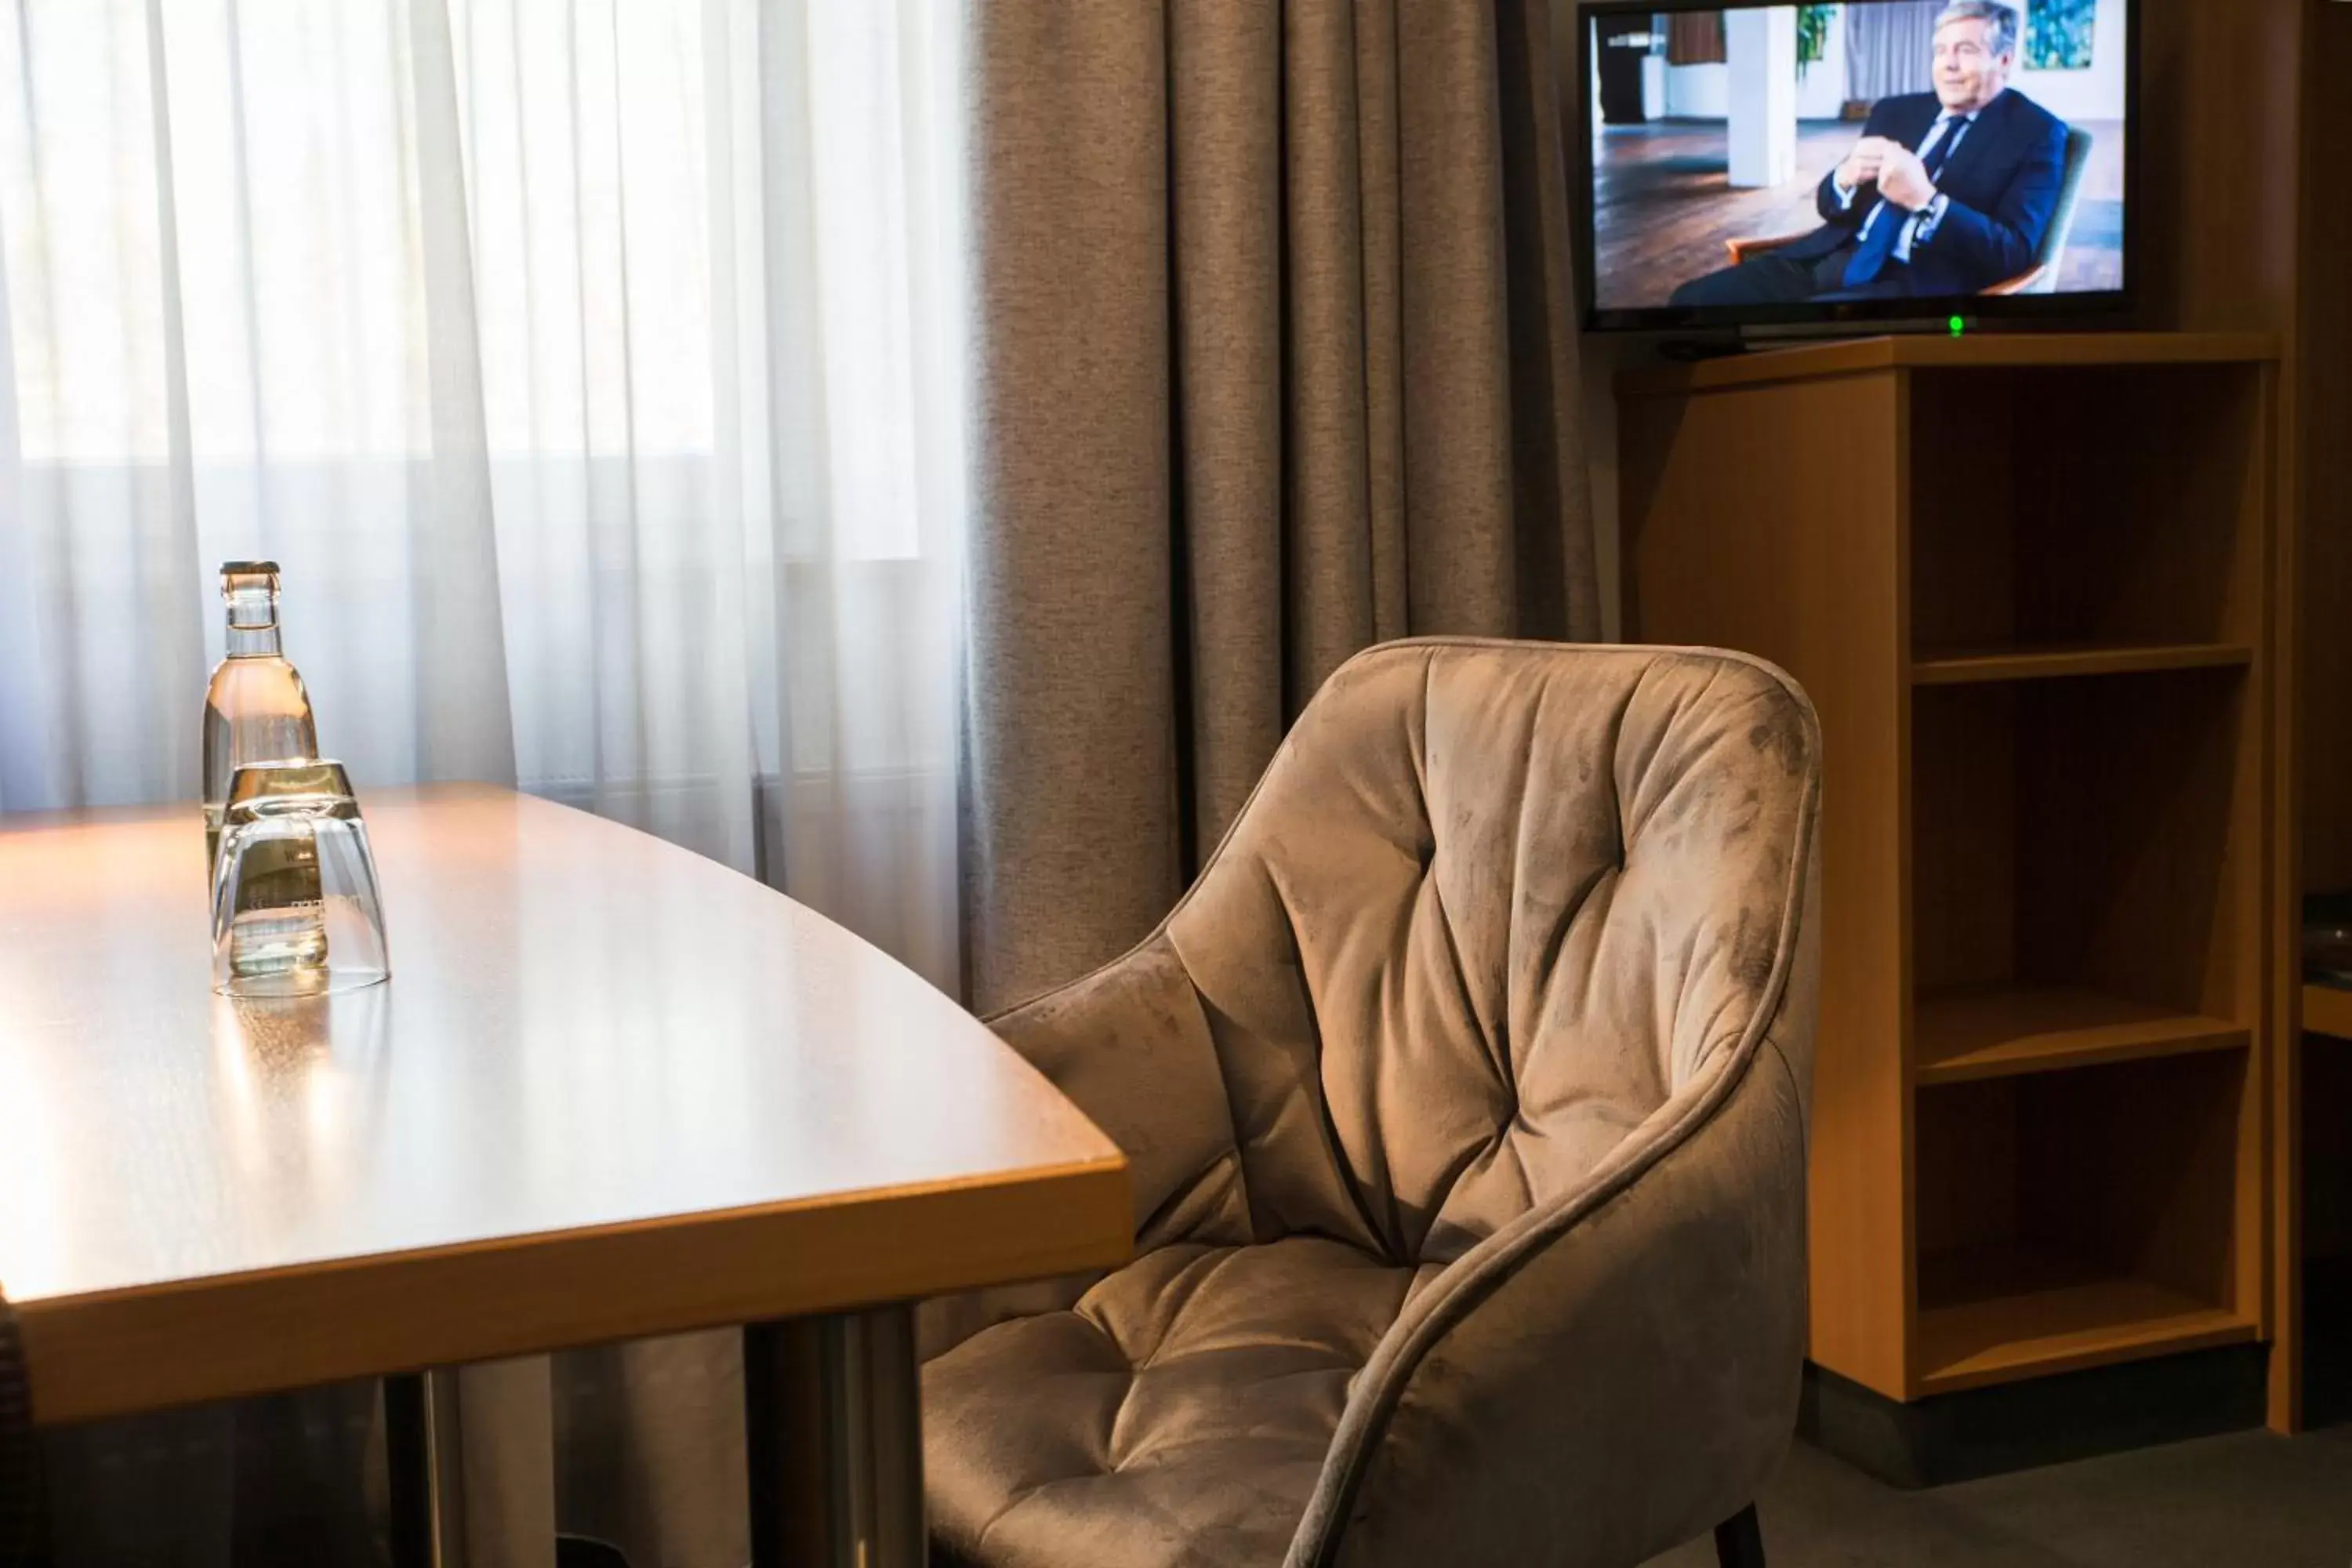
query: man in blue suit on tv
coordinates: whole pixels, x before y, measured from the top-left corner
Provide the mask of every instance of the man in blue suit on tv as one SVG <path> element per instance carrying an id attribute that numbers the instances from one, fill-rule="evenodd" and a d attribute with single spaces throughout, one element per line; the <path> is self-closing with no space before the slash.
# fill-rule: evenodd
<path id="1" fill-rule="evenodd" d="M 1934 37 L 1933 92 L 1892 96 L 1874 104 L 1856 146 L 1819 184 L 1816 202 L 1823 226 L 1790 244 L 1685 283 L 1672 295 L 1673 305 L 1693 307 L 1969 295 L 2030 269 L 2057 206 L 2063 180 L 2067 129 L 2063 121 L 2007 86 L 2018 49 L 2018 12 L 1998 0 L 1954 0 L 1938 16 Z"/>

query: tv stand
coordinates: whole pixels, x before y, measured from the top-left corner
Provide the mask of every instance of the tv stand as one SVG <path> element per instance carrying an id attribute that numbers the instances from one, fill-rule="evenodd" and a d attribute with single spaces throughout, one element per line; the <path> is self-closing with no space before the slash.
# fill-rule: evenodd
<path id="1" fill-rule="evenodd" d="M 1751 352 L 1751 345 L 1737 334 L 1724 333 L 1706 336 L 1668 338 L 1660 342 L 1657 352 L 1663 360 L 1678 363 L 1690 363 L 1734 356 Z"/>
<path id="2" fill-rule="evenodd" d="M 1979 327 L 1979 319 L 1958 312 L 1906 321 L 1810 321 L 1798 322 L 1749 324 L 1738 330 L 1744 345 L 1750 349 L 1769 349 L 1804 342 L 1891 336 L 1960 336 Z M 1955 331 L 1951 324 L 1956 317 L 1963 321 L 1962 331 Z"/>
<path id="3" fill-rule="evenodd" d="M 2114 333 L 2116 330 L 2112 321 L 2086 326 L 2083 321 L 2054 317 L 2044 320 L 1982 319 L 1961 311 L 1951 315 L 1905 321 L 1818 321 L 1727 327 L 1699 334 L 1664 338 L 1659 344 L 1659 357 L 1670 362 L 1688 363 L 1752 353 L 1771 352 L 1809 345 L 1888 338 L 1974 340 L 1986 336 L 2013 337 L 2031 334 L 2082 336 L 2091 332 Z"/>
<path id="4" fill-rule="evenodd" d="M 1962 332 L 1955 332 L 1948 317 L 1931 321 L 1847 322 L 1822 321 L 1747 325 L 1698 335 L 1667 338 L 1659 344 L 1659 356 L 1669 362 L 1686 363 L 1821 342 L 1843 342 L 1895 336 L 1960 336 L 1977 330 L 1975 319 L 1964 319 Z"/>

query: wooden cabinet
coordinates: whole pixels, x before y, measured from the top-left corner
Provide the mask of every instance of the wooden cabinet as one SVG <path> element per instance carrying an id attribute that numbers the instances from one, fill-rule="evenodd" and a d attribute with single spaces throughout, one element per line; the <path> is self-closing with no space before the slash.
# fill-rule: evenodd
<path id="1" fill-rule="evenodd" d="M 2278 342 L 2264 335 L 2171 333 L 1867 340 L 1628 373 L 1619 386 L 1628 634 L 1649 642 L 1731 645 L 1782 663 L 1814 696 L 1824 731 L 1824 963 L 1811 1170 L 1812 1358 L 1895 1402 L 2271 1335 L 2267 1086 L 2274 1039 L 2273 690 Z"/>

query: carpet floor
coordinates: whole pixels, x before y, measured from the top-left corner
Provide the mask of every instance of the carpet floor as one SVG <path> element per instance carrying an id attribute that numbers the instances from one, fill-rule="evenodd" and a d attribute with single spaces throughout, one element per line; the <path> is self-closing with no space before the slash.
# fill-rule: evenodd
<path id="1" fill-rule="evenodd" d="M 2289 1440 L 2263 1432 L 2236 1433 L 1912 1492 L 1890 1488 L 1818 1449 L 1798 1444 L 1759 1502 L 1770 1568 L 2352 1568 L 2352 1426 L 2336 1426 Z M 1713 1568 L 1712 1543 L 1702 1540 L 1654 1561 L 1651 1568 Z"/>

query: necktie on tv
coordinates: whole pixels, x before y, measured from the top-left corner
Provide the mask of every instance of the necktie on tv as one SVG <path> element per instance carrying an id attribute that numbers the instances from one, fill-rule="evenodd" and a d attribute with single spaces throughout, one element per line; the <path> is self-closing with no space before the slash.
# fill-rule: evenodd
<path id="1" fill-rule="evenodd" d="M 1876 279 L 1884 271 L 1911 214 L 1890 210 L 1890 205 L 1883 197 L 1874 205 L 1868 223 L 1869 230 L 1847 264 L 1843 280 L 1847 288 L 1862 287 Z M 1973 121 L 1973 116 L 1939 119 L 1943 132 L 1921 161 L 1930 182 L 1939 175 L 1948 158 Z"/>

